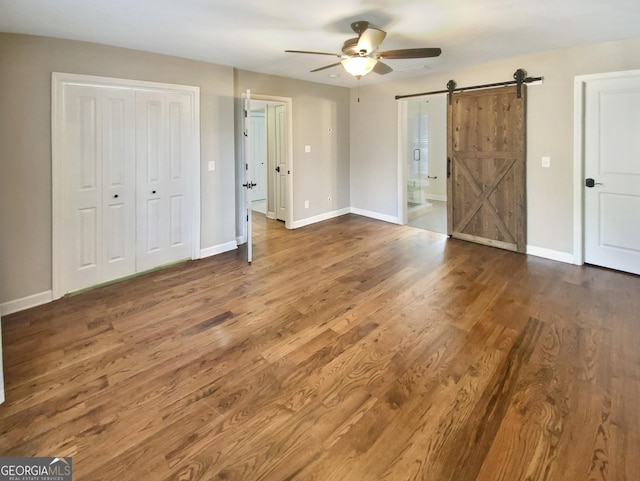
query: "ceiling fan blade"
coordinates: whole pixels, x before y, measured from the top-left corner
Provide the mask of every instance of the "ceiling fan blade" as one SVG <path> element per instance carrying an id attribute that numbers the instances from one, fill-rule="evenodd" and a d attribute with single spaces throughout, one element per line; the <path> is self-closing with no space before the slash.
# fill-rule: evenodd
<path id="1" fill-rule="evenodd" d="M 358 40 L 357 48 L 358 52 L 364 52 L 365 55 L 370 53 L 376 50 L 386 36 L 386 32 L 382 30 L 373 27 L 369 27 L 363 31 Z"/>
<path id="2" fill-rule="evenodd" d="M 309 51 L 293 50 L 285 50 L 286 53 L 295 53 L 306 54 L 325 55 L 337 57 L 341 57 L 341 54 L 322 52 Z"/>
<path id="3" fill-rule="evenodd" d="M 441 54 L 441 48 L 414 48 L 408 49 L 391 50 L 383 52 L 377 52 L 376 57 L 384 59 L 404 59 L 425 58 L 436 57 Z"/>
<path id="4" fill-rule="evenodd" d="M 391 67 L 386 64 L 382 62 L 378 61 L 374 67 L 372 71 L 378 74 L 383 75 L 384 75 L 392 72 L 393 70 Z"/>
<path id="5" fill-rule="evenodd" d="M 309 71 L 311 72 L 316 72 L 330 68 L 340 65 L 341 65 L 341 62 L 337 62 L 337 63 L 332 64 L 322 67 Z"/>

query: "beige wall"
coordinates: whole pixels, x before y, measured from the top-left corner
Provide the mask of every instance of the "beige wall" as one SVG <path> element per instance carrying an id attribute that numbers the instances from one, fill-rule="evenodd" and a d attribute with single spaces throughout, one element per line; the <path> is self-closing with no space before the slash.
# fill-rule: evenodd
<path id="1" fill-rule="evenodd" d="M 51 221 L 51 73 L 55 71 L 199 86 L 201 103 L 201 188 L 202 214 L 201 241 L 203 249 L 235 241 L 235 209 L 234 204 L 235 180 L 233 68 L 172 57 L 94 44 L 40 37 L 0 33 L 0 226 L 0 304 L 51 290 Z M 208 160 L 216 160 L 216 171 L 208 172 L 206 168 Z"/>
<path id="2" fill-rule="evenodd" d="M 516 69 L 523 68 L 532 76 L 544 76 L 544 84 L 529 87 L 527 109 L 527 163 L 528 245 L 573 254 L 573 152 L 574 76 L 621 70 L 640 69 L 640 39 L 555 51 L 491 63 L 449 72 L 432 74 L 407 80 L 360 88 L 358 104 L 356 90 L 351 91 L 351 206 L 390 216 L 398 216 L 397 176 L 397 102 L 394 96 L 444 89 L 449 79 L 454 79 L 459 86 L 464 86 L 510 80 Z M 551 156 L 551 169 L 542 169 L 541 156 Z"/>
<path id="3" fill-rule="evenodd" d="M 235 82 L 236 97 L 240 98 L 242 93 L 249 89 L 253 95 L 291 98 L 293 107 L 293 158 L 294 172 L 293 217 L 294 222 L 321 215 L 350 206 L 349 155 L 350 157 L 349 89 L 340 87 L 237 70 Z M 305 145 L 311 145 L 311 153 L 305 153 Z M 304 200 L 309 200 L 309 209 L 304 208 Z M 332 203 L 328 202 L 328 196 L 332 196 Z M 238 231 L 243 232 L 240 225 Z"/>

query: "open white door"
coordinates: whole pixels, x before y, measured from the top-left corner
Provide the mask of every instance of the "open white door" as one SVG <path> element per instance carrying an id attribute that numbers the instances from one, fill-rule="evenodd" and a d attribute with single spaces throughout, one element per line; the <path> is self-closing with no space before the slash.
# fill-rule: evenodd
<path id="1" fill-rule="evenodd" d="M 287 209 L 288 201 L 288 196 L 287 192 L 288 184 L 289 170 L 287 167 L 286 146 L 285 142 L 286 124 L 286 106 L 283 104 L 275 106 L 275 134 L 274 138 L 275 144 L 276 184 L 276 219 L 286 221 L 288 217 Z"/>
<path id="2" fill-rule="evenodd" d="M 586 81 L 584 133 L 585 151 L 584 177 L 585 227 L 584 234 L 585 262 L 640 275 L 640 136 L 640 71 L 632 72 L 623 72 L 618 76 L 610 74 L 602 78 Z"/>
<path id="3" fill-rule="evenodd" d="M 242 120 L 243 124 L 244 146 L 243 150 L 245 167 L 244 170 L 244 182 L 242 185 L 245 189 L 246 232 L 247 234 L 247 259 L 249 264 L 251 264 L 253 255 L 252 250 L 252 188 L 256 186 L 252 177 L 254 171 L 252 167 L 252 149 L 250 127 L 250 90 L 247 90 L 244 100 Z"/>

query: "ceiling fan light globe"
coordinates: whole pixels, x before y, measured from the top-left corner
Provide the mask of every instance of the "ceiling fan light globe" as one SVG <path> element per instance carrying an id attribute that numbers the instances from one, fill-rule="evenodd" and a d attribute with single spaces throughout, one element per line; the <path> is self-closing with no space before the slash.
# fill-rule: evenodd
<path id="1" fill-rule="evenodd" d="M 368 57 L 355 56 L 344 59 L 341 62 L 344 68 L 347 72 L 353 76 L 358 77 L 366 75 L 372 71 L 378 61 L 374 58 Z"/>

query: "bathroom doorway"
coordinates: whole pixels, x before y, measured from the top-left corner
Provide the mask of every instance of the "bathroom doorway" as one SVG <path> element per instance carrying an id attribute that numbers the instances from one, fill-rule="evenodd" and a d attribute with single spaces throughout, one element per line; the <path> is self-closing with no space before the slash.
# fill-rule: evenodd
<path id="1" fill-rule="evenodd" d="M 443 234 L 447 234 L 447 197 L 446 186 L 447 182 L 446 135 L 446 95 L 404 100 L 400 106 L 400 142 L 399 167 L 401 180 L 399 189 L 403 223 L 419 228 Z"/>

